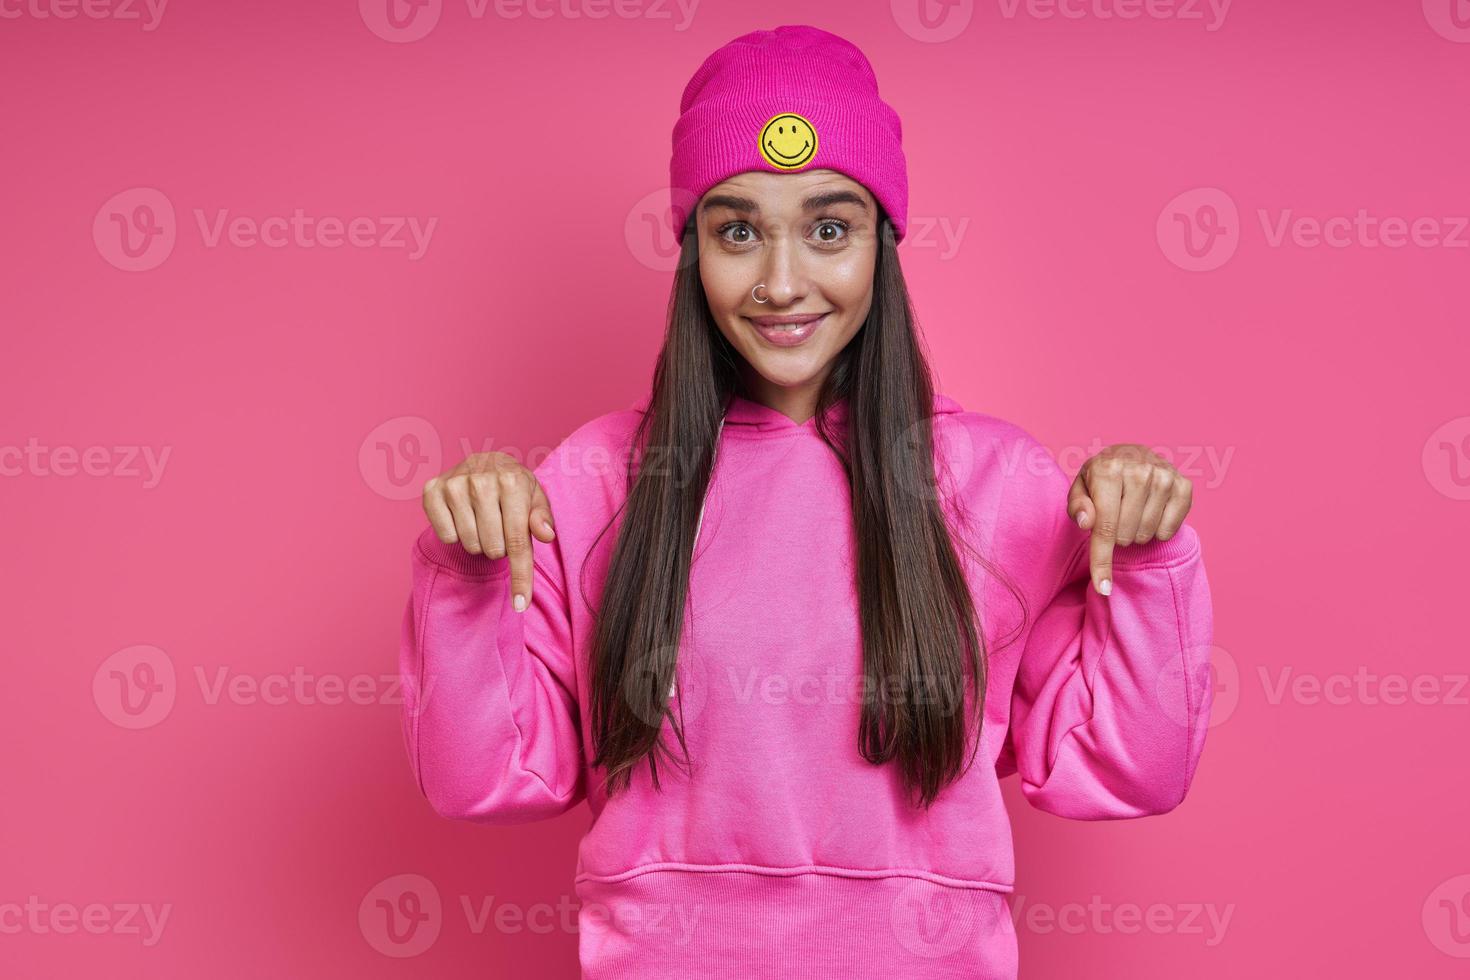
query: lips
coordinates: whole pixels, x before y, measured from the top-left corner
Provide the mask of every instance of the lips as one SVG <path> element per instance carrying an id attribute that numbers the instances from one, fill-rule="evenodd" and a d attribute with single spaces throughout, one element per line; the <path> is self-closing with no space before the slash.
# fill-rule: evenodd
<path id="1" fill-rule="evenodd" d="M 749 318 L 759 335 L 773 346 L 788 347 L 797 346 L 810 338 L 827 318 L 828 313 L 810 314 L 768 315 Z"/>
<path id="2" fill-rule="evenodd" d="M 803 324 L 816 321 L 827 315 L 824 313 L 813 313 L 809 314 L 767 315 L 749 318 L 759 326 L 767 327 L 788 326 L 794 324 Z"/>

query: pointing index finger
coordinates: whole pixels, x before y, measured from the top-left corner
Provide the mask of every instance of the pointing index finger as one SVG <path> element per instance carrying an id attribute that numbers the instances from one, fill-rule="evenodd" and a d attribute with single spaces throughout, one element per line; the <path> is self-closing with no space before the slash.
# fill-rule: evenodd
<path id="1" fill-rule="evenodd" d="M 532 553 L 529 529 L 530 496 L 526 487 L 518 481 L 508 480 L 513 486 L 502 491 L 501 502 L 504 538 L 511 571 L 511 590 L 514 596 L 513 605 L 517 612 L 524 612 L 530 603 L 532 582 Z"/>
<path id="2" fill-rule="evenodd" d="M 1090 535 L 1090 571 L 1092 583 L 1097 591 L 1105 596 L 1110 594 L 1113 574 L 1112 559 L 1121 511 L 1122 483 L 1118 476 L 1099 473 L 1091 482 L 1089 489 L 1096 512 L 1095 523 Z"/>

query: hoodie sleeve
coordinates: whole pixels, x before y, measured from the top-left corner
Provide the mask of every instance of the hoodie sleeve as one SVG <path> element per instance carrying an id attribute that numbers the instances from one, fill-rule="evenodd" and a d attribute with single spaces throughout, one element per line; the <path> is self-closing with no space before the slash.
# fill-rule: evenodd
<path id="1" fill-rule="evenodd" d="M 509 559 L 470 554 L 458 543 L 446 545 L 427 527 L 413 544 L 412 589 L 402 624 L 399 664 L 403 689 L 402 730 L 413 773 L 421 792 L 441 816 L 490 824 L 523 823 L 560 814 L 586 798 L 570 621 L 558 541 L 547 544 L 532 537 L 534 564 L 531 604 L 520 614 L 511 605 Z"/>
<path id="2" fill-rule="evenodd" d="M 1088 532 L 1078 528 L 1065 511 L 1070 481 L 1046 450 L 1051 472 L 1034 486 L 1039 498 L 1028 503 L 1052 514 L 1035 522 L 1050 531 L 1035 553 L 1044 566 L 1041 582 L 1049 583 L 1028 635 L 1015 680 L 1003 769 L 1020 772 L 1022 794 L 1034 807 L 1058 816 L 1087 820 L 1129 818 L 1169 812 L 1183 801 L 1202 752 L 1213 693 L 1209 672 L 1212 609 L 1199 536 L 1187 520 L 1170 540 L 1114 548 L 1112 595 L 1103 597 L 1090 585 Z"/>

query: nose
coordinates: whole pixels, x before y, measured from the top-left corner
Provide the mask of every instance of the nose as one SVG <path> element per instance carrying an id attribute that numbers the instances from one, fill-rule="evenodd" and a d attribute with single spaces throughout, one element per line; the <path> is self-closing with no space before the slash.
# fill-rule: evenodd
<path id="1" fill-rule="evenodd" d="M 791 236 L 782 236 L 767 246 L 762 280 L 766 285 L 766 291 L 772 307 L 789 307 L 804 298 L 808 290 L 808 273 L 799 243 L 794 241 Z"/>

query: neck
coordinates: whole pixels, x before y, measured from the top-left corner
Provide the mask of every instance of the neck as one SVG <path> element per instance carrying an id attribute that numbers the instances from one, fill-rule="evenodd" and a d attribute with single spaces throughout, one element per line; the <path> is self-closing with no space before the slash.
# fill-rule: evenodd
<path id="1" fill-rule="evenodd" d="M 780 412 L 798 424 L 803 424 L 815 415 L 825 374 L 800 385 L 784 386 L 772 383 L 756 372 L 747 368 L 743 373 L 745 396 L 754 401 Z"/>

